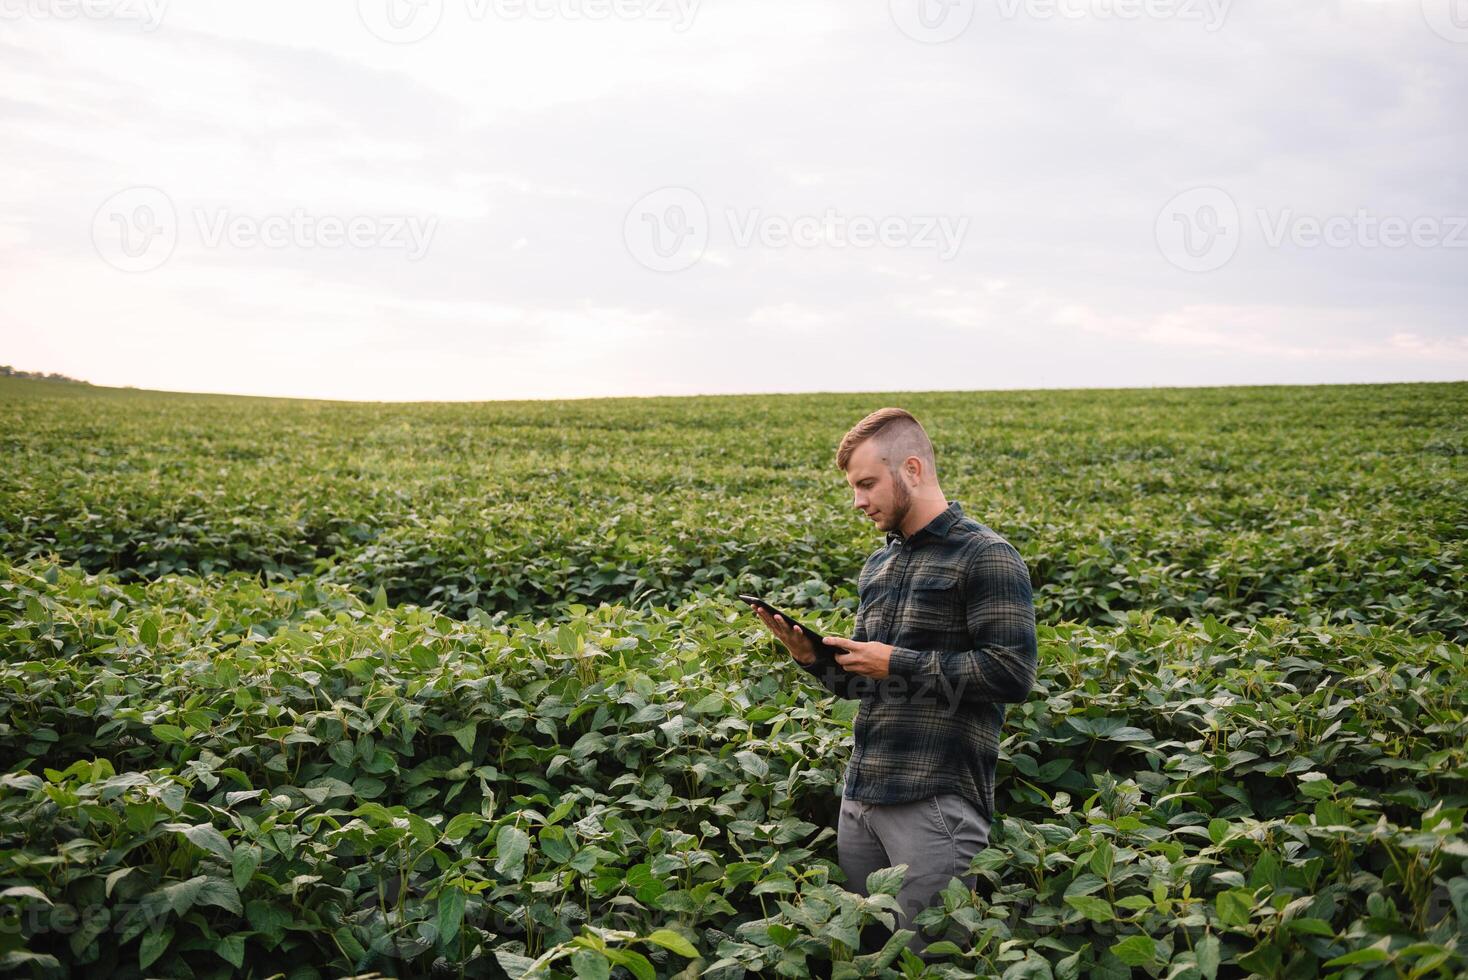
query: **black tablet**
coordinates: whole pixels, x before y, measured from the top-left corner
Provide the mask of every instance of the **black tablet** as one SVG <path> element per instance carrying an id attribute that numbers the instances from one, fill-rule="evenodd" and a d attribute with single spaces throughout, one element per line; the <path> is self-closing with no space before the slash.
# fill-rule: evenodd
<path id="1" fill-rule="evenodd" d="M 800 627 L 803 632 L 810 637 L 818 649 L 822 647 L 824 638 L 822 634 L 797 621 L 794 617 L 770 604 L 766 601 L 756 596 L 739 594 L 739 598 L 752 605 L 759 606 L 772 614 L 777 614 L 789 624 Z"/>

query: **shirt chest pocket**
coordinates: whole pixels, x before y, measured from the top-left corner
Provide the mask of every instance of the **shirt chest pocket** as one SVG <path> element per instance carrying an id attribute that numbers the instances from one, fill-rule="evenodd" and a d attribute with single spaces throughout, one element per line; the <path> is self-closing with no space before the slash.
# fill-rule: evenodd
<path id="1" fill-rule="evenodd" d="M 856 629 L 855 638 L 867 640 L 876 639 L 875 628 L 886 614 L 886 591 L 874 575 L 863 573 L 858 582 L 859 606 L 856 618 Z"/>
<path id="2" fill-rule="evenodd" d="M 960 580 L 957 571 L 931 569 L 913 573 L 910 579 L 903 614 L 903 625 L 908 629 L 935 639 L 943 638 L 943 634 L 961 634 L 967 628 Z"/>

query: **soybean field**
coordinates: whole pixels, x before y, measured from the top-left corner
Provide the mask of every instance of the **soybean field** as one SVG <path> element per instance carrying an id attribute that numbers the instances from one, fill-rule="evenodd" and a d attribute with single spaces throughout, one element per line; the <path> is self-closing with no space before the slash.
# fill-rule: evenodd
<path id="1" fill-rule="evenodd" d="M 784 395 L 466 403 L 365 404 L 173 394 L 0 377 L 0 971 L 33 976 L 188 977 L 828 978 L 1449 977 L 1468 974 L 1468 584 L 1468 384 Z M 946 936 L 930 964 L 904 950 L 908 932 L 865 954 L 861 936 L 892 922 L 902 868 L 875 873 L 859 895 L 836 864 L 835 817 L 858 702 L 833 698 L 771 640 L 735 594 L 758 592 L 828 632 L 850 635 L 859 568 L 883 537 L 857 509 L 834 454 L 845 429 L 886 404 L 911 409 L 932 435 L 945 495 L 1012 542 L 1030 567 L 1040 628 L 1040 676 L 1028 701 L 1010 706 L 998 768 L 998 814 L 972 890 L 955 881 L 919 921 Z"/>

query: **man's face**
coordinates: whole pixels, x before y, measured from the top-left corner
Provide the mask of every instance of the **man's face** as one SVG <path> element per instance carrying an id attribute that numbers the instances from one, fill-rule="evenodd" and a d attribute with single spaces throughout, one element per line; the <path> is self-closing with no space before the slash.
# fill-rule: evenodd
<path id="1" fill-rule="evenodd" d="M 847 481 L 854 491 L 854 506 L 864 512 L 884 533 L 899 528 L 909 511 L 911 504 L 910 492 L 902 481 L 894 478 L 874 441 L 869 439 L 854 450 L 847 466 Z"/>

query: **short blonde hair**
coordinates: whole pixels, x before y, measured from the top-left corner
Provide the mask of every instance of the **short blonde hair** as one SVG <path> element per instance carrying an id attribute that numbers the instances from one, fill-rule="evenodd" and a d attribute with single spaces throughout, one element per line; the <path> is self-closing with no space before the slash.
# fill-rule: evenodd
<path id="1" fill-rule="evenodd" d="M 877 438 L 888 460 L 889 466 L 895 477 L 903 462 L 910 456 L 918 456 L 936 477 L 936 466 L 932 444 L 925 430 L 915 417 L 904 408 L 886 407 L 870 413 L 848 431 L 840 442 L 836 457 L 837 467 L 845 471 L 856 448 L 869 439 Z"/>

